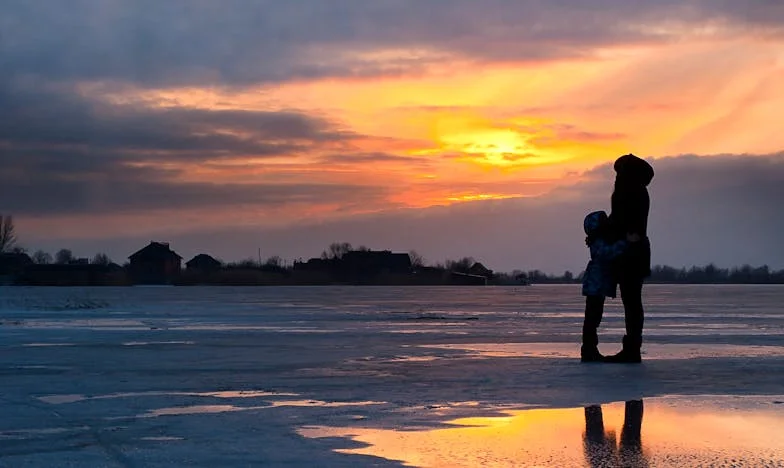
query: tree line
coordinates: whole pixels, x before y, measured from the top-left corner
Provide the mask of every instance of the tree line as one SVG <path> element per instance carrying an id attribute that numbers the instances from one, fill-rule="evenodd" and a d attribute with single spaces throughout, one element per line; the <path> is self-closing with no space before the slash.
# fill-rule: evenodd
<path id="1" fill-rule="evenodd" d="M 653 266 L 649 283 L 681 284 L 784 284 L 784 270 L 774 270 L 766 265 L 755 267 L 748 265 L 723 269 L 711 263 L 704 266 L 693 266 L 689 268 L 680 268 L 664 265 Z M 510 273 L 499 273 L 494 275 L 494 284 L 562 284 L 581 283 L 584 272 L 577 274 L 567 270 L 562 274 L 548 274 L 540 270 L 517 270 Z M 465 274 L 477 261 L 472 257 L 468 256 L 453 260 L 448 259 L 434 264 L 428 264 L 422 255 L 413 250 L 408 253 L 414 268 L 428 267 Z M 19 246 L 13 216 L 0 214 L 0 253 L 28 253 L 26 249 Z M 251 268 L 275 270 L 285 270 L 292 267 L 279 256 L 274 255 L 264 260 L 248 259 L 223 265 L 229 268 Z M 34 264 L 72 264 L 79 261 L 70 249 L 59 249 L 54 256 L 44 250 L 37 250 L 29 255 Z M 352 251 L 367 251 L 372 250 L 363 245 L 355 248 L 349 242 L 334 242 L 320 254 L 320 258 L 326 260 L 340 259 L 345 254 Z M 110 257 L 104 253 L 97 253 L 88 263 L 95 265 L 107 266 L 113 263 Z"/>
<path id="2" fill-rule="evenodd" d="M 707 265 L 678 268 L 665 265 L 656 265 L 652 267 L 652 274 L 646 281 L 650 283 L 671 284 L 784 284 L 784 270 L 774 270 L 766 265 L 756 267 L 748 265 L 728 268 L 722 268 L 711 263 Z M 538 270 L 525 271 L 517 270 L 506 276 L 520 281 L 543 284 L 560 284 L 581 283 L 584 273 L 575 274 L 570 271 L 566 271 L 562 274 L 548 274 Z"/>
<path id="3" fill-rule="evenodd" d="M 31 260 L 36 264 L 42 265 L 53 264 L 60 264 L 62 265 L 71 264 L 78 261 L 70 249 L 61 249 L 56 252 L 54 256 L 43 250 L 37 250 L 31 253 L 25 248 L 18 243 L 18 237 L 16 233 L 16 228 L 13 216 L 0 214 L 0 254 L 6 253 L 25 254 L 29 254 Z M 88 262 L 91 264 L 105 266 L 111 265 L 112 261 L 108 255 L 104 253 L 98 253 Z"/>

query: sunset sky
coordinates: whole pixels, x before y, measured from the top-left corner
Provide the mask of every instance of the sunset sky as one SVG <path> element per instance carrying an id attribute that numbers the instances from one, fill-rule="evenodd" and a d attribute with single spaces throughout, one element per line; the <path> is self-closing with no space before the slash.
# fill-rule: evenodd
<path id="1" fill-rule="evenodd" d="M 288 259 L 316 255 L 330 242 L 343 240 L 376 248 L 419 251 L 431 262 L 470 254 L 496 269 L 580 270 L 587 257 L 580 232 L 583 214 L 608 207 L 613 177 L 607 164 L 628 151 L 650 159 L 658 172 L 651 187 L 653 262 L 686 265 L 715 261 L 724 266 L 750 263 L 784 267 L 782 204 L 784 200 L 784 2 L 773 0 L 632 1 L 628 0 L 293 0 L 289 1 L 135 0 L 5 0 L 0 18 L 0 212 L 15 215 L 21 242 L 28 249 L 69 247 L 83 257 L 102 249 L 118 262 L 151 240 L 169 241 L 186 258 L 202 251 L 230 260 L 277 253 Z"/>

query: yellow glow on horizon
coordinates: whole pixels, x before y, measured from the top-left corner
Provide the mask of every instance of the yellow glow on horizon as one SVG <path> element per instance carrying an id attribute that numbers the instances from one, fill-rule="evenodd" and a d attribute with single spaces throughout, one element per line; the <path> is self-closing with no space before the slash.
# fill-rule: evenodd
<path id="1" fill-rule="evenodd" d="M 484 193 L 482 194 L 471 194 L 467 195 L 455 196 L 447 198 L 448 201 L 453 202 L 479 201 L 482 200 L 501 200 L 505 199 L 518 198 L 522 196 L 518 194 L 488 194 Z"/>

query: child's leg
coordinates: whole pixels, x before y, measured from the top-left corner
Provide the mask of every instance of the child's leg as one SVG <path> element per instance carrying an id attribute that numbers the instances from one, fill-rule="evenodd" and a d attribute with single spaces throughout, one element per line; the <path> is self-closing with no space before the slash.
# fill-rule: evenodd
<path id="1" fill-rule="evenodd" d="M 585 314 L 582 337 L 583 349 L 595 349 L 598 345 L 598 328 L 602 319 L 605 296 L 586 296 L 586 303 Z"/>

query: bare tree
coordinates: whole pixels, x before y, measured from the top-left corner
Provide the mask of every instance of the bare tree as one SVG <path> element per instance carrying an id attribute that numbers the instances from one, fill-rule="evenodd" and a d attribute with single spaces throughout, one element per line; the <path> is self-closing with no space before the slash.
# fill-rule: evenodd
<path id="1" fill-rule="evenodd" d="M 0 214 L 0 253 L 4 253 L 13 251 L 17 241 L 14 221 L 12 215 L 4 215 Z"/>
<path id="2" fill-rule="evenodd" d="M 322 253 L 321 257 L 328 260 L 335 259 L 341 259 L 343 255 L 353 250 L 352 244 L 345 242 L 341 243 L 334 243 L 330 244 L 329 248 Z"/>
<path id="3" fill-rule="evenodd" d="M 414 250 L 413 250 L 409 252 L 409 256 L 412 266 L 416 268 L 423 267 L 425 264 L 425 260 L 423 256 L 416 251 Z"/>
<path id="4" fill-rule="evenodd" d="M 103 253 L 99 253 L 94 256 L 91 263 L 94 265 L 97 265 L 106 266 L 110 265 L 112 262 L 110 258 L 107 254 Z"/>
<path id="5" fill-rule="evenodd" d="M 51 264 L 53 260 L 51 254 L 42 250 L 38 250 L 32 254 L 32 259 L 34 263 L 42 265 Z"/>
<path id="6" fill-rule="evenodd" d="M 283 259 L 279 256 L 275 255 L 270 257 L 265 261 L 263 265 L 269 267 L 282 267 L 283 263 Z"/>
<path id="7" fill-rule="evenodd" d="M 255 259 L 251 258 L 247 258 L 238 262 L 233 262 L 226 265 L 230 268 L 255 269 L 258 268 L 262 265 Z"/>
<path id="8" fill-rule="evenodd" d="M 446 268 L 451 271 L 463 273 L 467 273 L 475 261 L 472 257 L 464 257 L 456 261 L 452 260 L 446 260 Z"/>
<path id="9" fill-rule="evenodd" d="M 74 257 L 72 251 L 68 249 L 60 249 L 55 255 L 55 264 L 68 264 L 74 260 Z"/>

